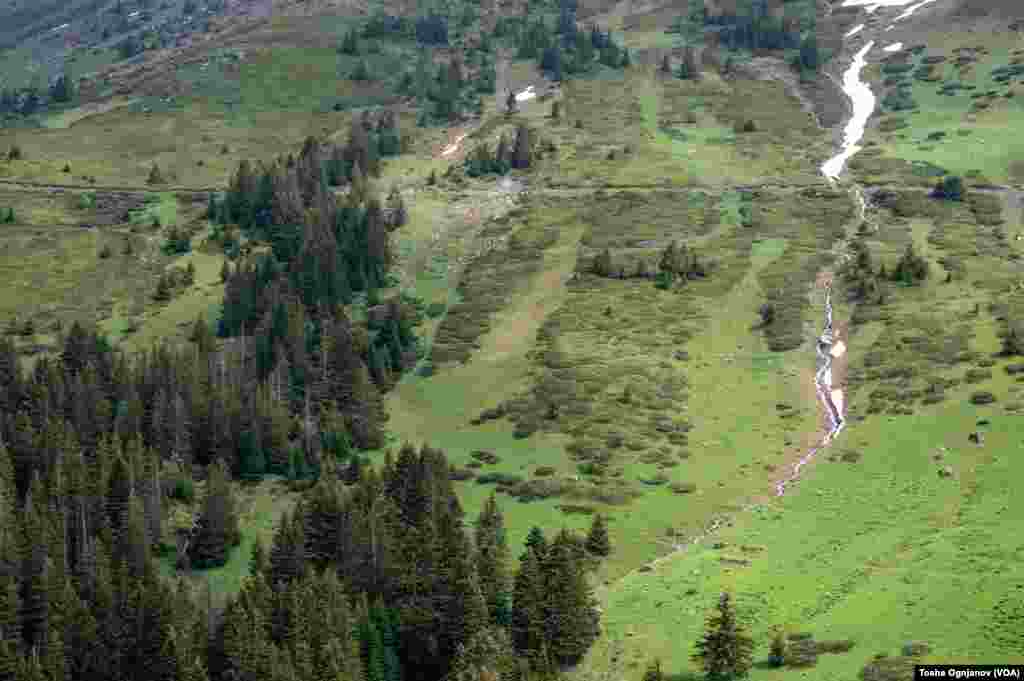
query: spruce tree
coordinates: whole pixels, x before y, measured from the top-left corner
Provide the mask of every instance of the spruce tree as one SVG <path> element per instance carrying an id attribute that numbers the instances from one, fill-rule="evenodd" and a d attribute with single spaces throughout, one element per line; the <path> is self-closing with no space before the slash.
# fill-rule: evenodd
<path id="1" fill-rule="evenodd" d="M 228 480 L 228 474 L 225 466 L 219 464 L 211 466 L 208 482 L 208 491 L 204 500 L 195 537 L 189 553 L 193 567 L 200 568 L 218 567 L 227 563 L 229 547 L 234 544 L 239 532 L 232 493 Z"/>
<path id="2" fill-rule="evenodd" d="M 590 553 L 597 556 L 608 556 L 611 552 L 611 546 L 606 521 L 603 514 L 596 514 L 586 539 L 586 550 Z"/>
<path id="3" fill-rule="evenodd" d="M 492 623 L 504 626 L 508 625 L 510 614 L 510 604 L 509 553 L 503 516 L 497 502 L 496 496 L 492 494 L 485 503 L 476 522 L 475 531 L 476 564 L 480 587 L 484 595 Z"/>
<path id="4" fill-rule="evenodd" d="M 522 559 L 514 581 L 513 600 L 511 614 L 510 632 L 515 649 L 530 658 L 533 665 L 538 666 L 540 649 L 547 636 L 545 622 L 547 613 L 546 604 L 546 588 L 544 576 L 537 553 L 529 548 Z"/>
<path id="5" fill-rule="evenodd" d="M 721 681 L 727 679 L 743 678 L 747 675 L 752 664 L 753 641 L 746 633 L 745 629 L 737 620 L 730 594 L 726 592 L 721 594 L 715 613 L 708 618 L 703 638 L 697 642 L 693 658 L 703 669 L 708 681 Z"/>
<path id="6" fill-rule="evenodd" d="M 546 607 L 545 626 L 545 641 L 552 658 L 562 666 L 575 665 L 587 651 L 600 633 L 599 618 L 591 588 L 588 582 L 584 565 L 572 535 L 564 529 L 552 544 L 541 567 L 545 577 L 545 603 Z"/>
<path id="7" fill-rule="evenodd" d="M 106 515 L 116 546 L 120 546 L 128 523 L 129 505 L 132 494 L 131 472 L 123 457 L 119 456 L 114 460 L 108 485 L 106 497 Z"/>
<path id="8" fill-rule="evenodd" d="M 45 492 L 38 474 L 33 480 L 22 511 L 22 523 L 20 581 L 21 590 L 19 594 L 21 631 L 23 643 L 28 650 L 34 646 L 44 651 L 50 619 L 49 594 L 47 574 L 48 557 L 46 553 L 46 543 L 40 541 L 44 531 L 44 521 L 41 511 L 45 506 L 44 500 Z"/>

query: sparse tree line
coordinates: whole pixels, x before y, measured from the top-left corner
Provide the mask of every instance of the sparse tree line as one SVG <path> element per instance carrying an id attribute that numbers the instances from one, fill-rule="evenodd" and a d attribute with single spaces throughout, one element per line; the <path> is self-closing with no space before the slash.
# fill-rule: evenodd
<path id="1" fill-rule="evenodd" d="M 51 104 L 69 103 L 74 97 L 75 91 L 71 78 L 64 74 L 60 74 L 49 87 L 42 89 L 35 85 L 18 88 L 5 88 L 0 91 L 0 123 L 6 118 L 15 117 L 27 117 L 43 111 Z"/>
<path id="2" fill-rule="evenodd" d="M 487 53 L 477 53 L 467 59 L 454 55 L 445 63 L 438 64 L 435 70 L 430 51 L 424 48 L 420 53 L 416 67 L 403 73 L 397 89 L 404 95 L 414 97 L 419 110 L 418 125 L 444 124 L 463 119 L 471 115 L 480 116 L 483 110 L 482 94 L 494 94 L 496 79 L 494 58 Z"/>
<path id="3" fill-rule="evenodd" d="M 883 304 L 888 300 L 889 292 L 887 283 L 897 283 L 911 286 L 921 284 L 929 277 L 929 264 L 927 260 L 916 253 L 913 244 L 909 244 L 891 272 L 887 270 L 884 263 L 875 268 L 871 252 L 867 245 L 861 240 L 856 240 L 851 244 L 855 257 L 845 265 L 841 273 L 844 279 L 851 300 L 871 304 Z M 952 272 L 946 280 L 951 280 Z"/>
<path id="4" fill-rule="evenodd" d="M 722 47 L 730 51 L 792 50 L 791 65 L 801 71 L 816 72 L 832 57 L 830 51 L 819 48 L 813 6 L 808 10 L 811 14 L 806 20 L 793 16 L 778 17 L 770 9 L 771 2 L 767 0 L 738 0 L 732 11 L 721 11 L 715 14 L 708 12 L 704 0 L 689 0 L 686 14 L 677 17 L 667 32 L 681 34 L 691 43 L 703 42 L 713 47 Z"/>
<path id="5" fill-rule="evenodd" d="M 672 241 L 661 253 L 656 270 L 649 267 L 647 261 L 641 257 L 629 272 L 625 265 L 616 265 L 610 250 L 606 248 L 592 259 L 590 273 L 600 277 L 624 279 L 631 278 L 653 279 L 657 288 L 667 290 L 674 285 L 684 285 L 688 281 L 707 277 L 712 268 L 702 260 L 696 251 L 677 241 Z"/>
<path id="6" fill-rule="evenodd" d="M 512 169 L 529 169 L 534 152 L 529 127 L 520 124 L 516 129 L 514 142 L 510 145 L 505 133 L 501 135 L 494 151 L 486 143 L 477 145 L 472 155 L 467 158 L 464 164 L 465 174 L 471 177 L 477 177 L 489 174 L 505 175 Z"/>
<path id="7" fill-rule="evenodd" d="M 555 22 L 550 23 L 542 17 L 531 20 L 527 17 L 505 17 L 499 20 L 495 33 L 496 37 L 510 39 L 517 50 L 517 59 L 537 59 L 540 70 L 558 82 L 568 75 L 587 73 L 598 63 L 610 68 L 625 68 L 631 64 L 631 58 L 628 51 L 613 40 L 610 33 L 595 25 L 590 26 L 588 31 L 579 29 L 577 18 L 578 3 L 574 0 L 559 0 L 559 16 Z"/>

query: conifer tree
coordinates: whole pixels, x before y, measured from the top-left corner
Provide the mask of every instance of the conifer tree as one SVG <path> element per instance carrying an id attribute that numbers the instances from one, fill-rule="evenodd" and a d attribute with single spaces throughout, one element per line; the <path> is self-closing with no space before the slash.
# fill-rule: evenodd
<path id="1" fill-rule="evenodd" d="M 745 677 L 749 671 L 752 661 L 753 642 L 737 619 L 730 594 L 726 592 L 721 594 L 715 613 L 708 618 L 703 638 L 697 642 L 693 658 L 703 669 L 709 681 L 715 681 Z"/>
<path id="2" fill-rule="evenodd" d="M 528 549 L 522 559 L 515 577 L 510 629 L 513 644 L 519 652 L 535 658 L 546 636 L 545 623 L 546 610 L 545 606 L 546 596 L 545 580 L 537 554 L 534 550 Z"/>
<path id="3" fill-rule="evenodd" d="M 162 184 L 164 183 L 164 179 L 158 165 L 155 162 L 152 167 L 147 180 L 147 184 L 151 185 Z"/>
<path id="4" fill-rule="evenodd" d="M 479 577 L 479 583 L 488 607 L 492 622 L 501 625 L 507 625 L 510 617 L 510 586 L 508 560 L 508 548 L 503 516 L 497 502 L 496 497 L 492 494 L 485 503 L 476 522 L 475 533 L 476 565 Z"/>
<path id="5" fill-rule="evenodd" d="M 563 529 L 552 544 L 541 567 L 545 574 L 546 596 L 545 638 L 551 657 L 561 665 L 574 665 L 579 661 L 600 634 L 599 619 L 591 589 L 587 581 L 584 565 L 574 544 L 572 535 Z"/>
<path id="6" fill-rule="evenodd" d="M 118 552 L 127 562 L 129 576 L 139 579 L 145 575 L 149 568 L 149 557 L 150 545 L 147 540 L 146 521 L 142 503 L 137 495 L 133 495 L 129 502 L 128 516 L 122 545 L 119 548 Z"/>
<path id="7" fill-rule="evenodd" d="M 40 541 L 44 531 L 44 521 L 40 510 L 45 507 L 45 492 L 40 478 L 37 474 L 33 480 L 22 511 L 22 523 L 20 585 L 19 601 L 20 605 L 19 617 L 22 637 L 26 650 L 36 646 L 41 652 L 45 650 L 50 617 L 47 566 L 46 543 Z"/>
<path id="8" fill-rule="evenodd" d="M 211 466 L 208 482 L 208 491 L 204 500 L 197 530 L 189 553 L 193 567 L 202 568 L 222 566 L 227 561 L 229 548 L 235 544 L 239 534 L 238 523 L 232 491 L 229 485 L 227 469 L 222 463 Z"/>
<path id="9" fill-rule="evenodd" d="M 251 555 L 249 563 L 249 576 L 264 575 L 269 564 L 265 548 L 261 539 L 258 536 L 254 541 Z"/>
<path id="10" fill-rule="evenodd" d="M 18 653 L 16 642 L 10 635 L 5 636 L 0 631 L 0 681 L 17 681 L 19 678 L 19 668 L 21 664 L 21 657 Z"/>
<path id="11" fill-rule="evenodd" d="M 517 126 L 515 141 L 512 156 L 512 167 L 519 169 L 525 169 L 530 166 L 531 158 L 531 149 L 530 130 L 524 125 Z"/>
<path id="12" fill-rule="evenodd" d="M 268 581 L 275 589 L 280 585 L 285 585 L 301 577 L 305 571 L 308 559 L 303 522 L 303 514 L 300 506 L 291 514 L 287 514 L 282 517 L 281 523 L 275 535 L 269 558 L 269 572 Z"/>
<path id="13" fill-rule="evenodd" d="M 611 552 L 611 546 L 606 521 L 603 514 L 596 514 L 586 539 L 586 547 L 587 551 L 596 556 L 608 556 Z"/>

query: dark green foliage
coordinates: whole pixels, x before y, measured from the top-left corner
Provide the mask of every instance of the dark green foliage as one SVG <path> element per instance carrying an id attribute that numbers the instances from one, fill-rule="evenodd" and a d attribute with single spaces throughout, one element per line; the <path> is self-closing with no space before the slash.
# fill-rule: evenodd
<path id="1" fill-rule="evenodd" d="M 950 201 L 963 201 L 965 194 L 965 190 L 962 178 L 954 175 L 948 175 L 938 182 L 933 191 L 935 197 Z"/>
<path id="2" fill-rule="evenodd" d="M 1024 355 L 1024 333 L 1014 320 L 1007 320 L 1007 331 L 1003 334 L 1002 339 L 1001 355 L 1007 357 L 1019 356 Z M 1010 366 L 1006 366 L 1006 372 L 1012 373 Z"/>
<path id="3" fill-rule="evenodd" d="M 900 282 L 909 285 L 913 285 L 921 283 L 928 277 L 929 269 L 928 261 L 924 258 L 916 254 L 912 244 L 908 244 L 906 249 L 903 255 L 898 262 L 891 275 L 893 281 Z"/>
<path id="4" fill-rule="evenodd" d="M 594 555 L 604 557 L 610 555 L 612 549 L 605 518 L 602 514 L 596 514 L 586 539 L 586 545 L 587 551 Z"/>
<path id="5" fill-rule="evenodd" d="M 720 598 L 715 613 L 708 618 L 704 635 L 697 643 L 693 660 L 700 665 L 709 681 L 742 678 L 748 674 L 752 664 L 753 642 L 746 633 L 745 629 L 737 620 L 731 596 L 727 593 L 723 593 Z"/>
<path id="6" fill-rule="evenodd" d="M 147 179 L 147 184 L 152 185 L 163 184 L 165 181 L 163 176 L 160 170 L 158 165 L 154 163 Z"/>
<path id="7" fill-rule="evenodd" d="M 191 241 L 189 235 L 173 226 L 168 234 L 167 239 L 162 246 L 162 250 L 165 255 L 178 255 L 190 252 L 191 248 Z"/>
<path id="8" fill-rule="evenodd" d="M 563 530 L 549 547 L 539 528 L 533 528 L 527 539 L 525 552 L 515 578 L 511 619 L 512 640 L 515 647 L 529 659 L 532 667 L 540 671 L 552 669 L 551 665 L 573 665 L 584 655 L 599 634 L 599 618 L 586 576 L 584 540 Z"/>
<path id="9" fill-rule="evenodd" d="M 190 550 L 190 559 L 193 567 L 199 569 L 223 566 L 227 562 L 229 549 L 240 542 L 240 533 L 233 494 L 228 482 L 228 472 L 222 465 L 211 466 L 208 483 L 208 490 L 201 513 L 194 543 Z"/>
<path id="10" fill-rule="evenodd" d="M 650 662 L 643 676 L 643 681 L 664 681 L 664 674 L 661 668 L 661 661 L 657 658 Z"/>
<path id="11" fill-rule="evenodd" d="M 770 665 L 777 668 L 783 666 L 785 662 L 788 649 L 788 642 L 784 634 L 781 630 L 777 630 L 774 634 L 771 641 L 768 660 Z"/>
<path id="12" fill-rule="evenodd" d="M 240 435 L 239 453 L 240 469 L 239 477 L 245 480 L 254 481 L 261 480 L 266 470 L 266 459 L 259 441 L 251 430 L 247 430 Z"/>

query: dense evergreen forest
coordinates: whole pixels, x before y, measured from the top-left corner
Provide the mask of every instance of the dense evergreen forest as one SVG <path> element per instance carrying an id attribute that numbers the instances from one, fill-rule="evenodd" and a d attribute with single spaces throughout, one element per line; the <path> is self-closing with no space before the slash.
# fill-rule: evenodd
<path id="1" fill-rule="evenodd" d="M 610 550 L 604 519 L 597 518 L 587 539 L 563 530 L 550 541 L 535 527 L 514 576 L 500 509 L 493 497 L 467 529 L 444 452 L 405 445 L 374 468 L 358 452 L 385 445 L 382 395 L 420 355 L 415 329 L 422 316 L 419 301 L 398 295 L 383 299 L 381 291 L 392 285 L 390 232 L 404 224 L 407 211 L 397 190 L 381 201 L 368 186 L 383 158 L 400 153 L 403 141 L 392 112 L 356 117 L 344 146 L 308 137 L 299 153 L 258 165 L 240 162 L 223 197 L 211 196 L 207 212 L 217 242 L 225 251 L 223 314 L 216 320 L 197 319 L 187 347 L 160 345 L 129 359 L 93 328 L 75 322 L 60 338 L 60 351 L 24 369 L 10 340 L 0 340 L 0 679 L 267 679 L 380 681 L 497 678 L 546 678 L 581 659 L 600 631 L 586 570 Z M 307 490 L 294 512 L 285 516 L 270 547 L 255 545 L 243 590 L 224 605 L 163 573 L 161 556 L 176 552 L 178 568 L 201 570 L 225 565 L 241 538 L 234 481 L 256 481 L 268 474 L 285 475 Z M 190 498 L 196 480 L 205 484 L 191 528 L 164 527 L 171 499 Z M 188 244 L 180 231 L 171 240 Z"/>

